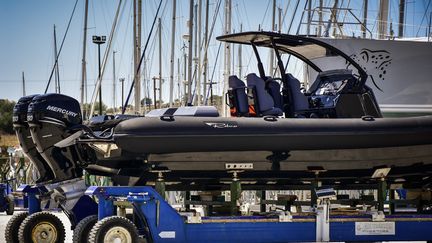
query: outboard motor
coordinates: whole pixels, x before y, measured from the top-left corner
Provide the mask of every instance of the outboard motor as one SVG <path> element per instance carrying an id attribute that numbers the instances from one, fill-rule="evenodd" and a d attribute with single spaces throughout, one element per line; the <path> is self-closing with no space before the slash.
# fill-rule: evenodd
<path id="1" fill-rule="evenodd" d="M 29 104 L 36 95 L 31 95 L 20 98 L 14 107 L 13 112 L 13 127 L 21 147 L 23 151 L 30 159 L 33 164 L 39 173 L 39 177 L 35 183 L 40 183 L 50 181 L 54 179 L 54 175 L 44 158 L 39 154 L 33 141 L 31 136 L 29 127 L 27 123 L 27 112 Z"/>
<path id="2" fill-rule="evenodd" d="M 72 127 L 82 124 L 82 118 L 79 103 L 73 98 L 60 94 L 45 94 L 34 97 L 28 108 L 27 119 L 30 129 L 31 136 L 33 141 L 36 146 L 37 150 L 47 162 L 53 173 L 56 181 L 63 181 L 83 176 L 83 171 L 77 164 L 80 159 L 76 146 L 71 146 L 64 148 L 57 147 L 54 145 L 73 134 Z"/>

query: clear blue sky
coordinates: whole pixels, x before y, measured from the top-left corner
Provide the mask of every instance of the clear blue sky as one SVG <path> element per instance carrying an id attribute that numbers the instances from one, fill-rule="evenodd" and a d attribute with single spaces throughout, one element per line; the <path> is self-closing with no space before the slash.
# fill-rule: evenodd
<path id="1" fill-rule="evenodd" d="M 64 34 L 75 0 L 56 1 L 52 0 L 19 0 L 1 0 L 0 5 L 0 99 L 18 100 L 22 93 L 21 72 L 25 72 L 27 94 L 40 93 L 44 91 L 53 63 L 53 24 L 57 26 L 57 39 L 59 47 Z M 79 90 L 81 70 L 84 4 L 84 0 L 79 0 L 75 14 L 59 60 L 61 85 L 62 92 L 79 99 Z M 110 30 L 118 0 L 90 0 L 87 47 L 87 73 L 89 93 L 89 100 L 93 91 L 95 79 L 97 78 L 97 48 L 91 41 L 91 35 L 108 35 Z M 232 0 L 233 28 L 238 32 L 240 23 L 243 23 L 243 30 L 257 30 L 260 24 L 264 30 L 269 30 L 271 21 L 271 0 Z M 113 48 L 116 52 L 116 70 L 117 78 L 125 76 L 127 84 L 131 81 L 132 67 L 132 1 L 127 0 L 123 10 Z M 425 27 L 419 31 L 419 25 L 428 26 L 429 14 L 432 8 L 427 1 L 407 1 L 407 26 L 405 30 L 408 36 L 414 36 L 419 32 L 419 36 L 425 36 Z M 169 70 L 169 52 L 171 28 L 172 1 L 164 1 L 162 9 L 163 37 L 163 74 L 168 82 Z M 188 0 L 178 0 L 177 8 L 176 57 L 180 58 L 183 44 L 182 35 L 187 33 L 186 24 L 188 17 Z M 214 61 L 218 45 L 214 39 L 222 33 L 223 5 L 217 19 L 209 52 L 211 69 L 216 68 L 215 77 L 220 80 L 222 73 L 222 65 L 223 56 L 221 52 L 219 64 L 215 66 Z M 143 0 L 143 46 L 155 13 L 159 0 Z M 147 77 L 158 76 L 158 65 L 157 42 L 152 37 L 148 52 L 148 59 L 151 64 L 148 68 Z M 105 75 L 103 86 L 104 102 L 112 106 L 112 64 L 110 59 Z M 367 27 L 377 30 L 374 21 L 376 17 L 378 1 L 369 1 L 371 6 L 369 15 L 371 24 Z M 244 50 L 243 64 L 245 67 L 243 73 L 256 71 L 249 61 L 252 52 Z M 397 14 L 398 0 L 390 0 L 390 21 L 398 22 Z M 283 25 L 283 32 L 287 31 L 289 22 L 296 1 L 291 1 L 288 9 L 288 13 Z M 361 17 L 361 7 L 363 1 L 351 1 L 350 7 Z M 289 1 L 278 0 L 276 4 L 285 10 Z M 217 0 L 210 0 L 211 21 Z M 119 105 L 120 87 L 117 80 L 117 105 Z M 305 0 L 301 0 L 299 10 L 303 9 Z M 326 0 L 324 5 L 331 6 L 333 1 Z M 294 25 L 298 25 L 299 11 Z M 164 100 L 167 101 L 167 93 L 164 92 Z M 425 11 L 428 7 L 427 16 L 423 18 Z M 312 4 L 316 5 L 318 1 L 314 0 Z M 393 26 L 397 34 L 397 25 Z M 167 90 L 167 81 L 163 89 Z M 346 7 L 348 1 L 343 1 Z M 51 85 L 51 92 L 55 86 Z"/>

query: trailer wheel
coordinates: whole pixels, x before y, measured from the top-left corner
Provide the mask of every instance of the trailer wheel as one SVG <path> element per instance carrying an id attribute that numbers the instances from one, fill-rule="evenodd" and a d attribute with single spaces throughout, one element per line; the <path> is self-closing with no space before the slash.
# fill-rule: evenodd
<path id="1" fill-rule="evenodd" d="M 12 215 L 14 212 L 14 197 L 11 195 L 7 195 L 6 197 L 6 201 L 8 206 L 6 211 L 7 215 Z"/>
<path id="2" fill-rule="evenodd" d="M 63 224 L 60 219 L 56 216 L 49 212 L 39 212 L 32 214 L 23 221 L 19 229 L 18 238 L 19 236 L 19 242 L 23 242 L 54 243 L 63 243 L 65 240 L 65 229 Z"/>
<path id="3" fill-rule="evenodd" d="M 111 242 L 138 243 L 139 241 L 139 236 L 138 231 L 135 225 L 128 219 L 124 217 L 116 216 L 111 216 L 104 219 L 96 223 L 90 232 L 89 239 L 89 243 L 113 243 Z"/>
<path id="4" fill-rule="evenodd" d="M 72 242 L 75 243 L 87 243 L 89 238 L 89 233 L 93 226 L 97 223 L 98 217 L 97 215 L 90 215 L 81 220 L 76 226 L 73 232 L 73 237 Z"/>
<path id="5" fill-rule="evenodd" d="M 22 212 L 16 214 L 10 218 L 5 228 L 5 242 L 12 243 L 17 243 L 19 242 L 18 235 L 19 229 L 21 224 L 28 215 L 28 212 Z"/>

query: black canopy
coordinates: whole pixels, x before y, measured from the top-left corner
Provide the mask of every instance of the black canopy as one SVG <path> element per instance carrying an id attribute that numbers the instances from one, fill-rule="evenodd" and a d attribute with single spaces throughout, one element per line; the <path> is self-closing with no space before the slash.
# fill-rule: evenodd
<path id="1" fill-rule="evenodd" d="M 250 32 L 245 32 L 226 35 L 217 37 L 217 40 L 230 43 L 251 45 L 253 43 L 255 46 L 273 48 L 273 43 L 279 51 L 293 55 L 305 62 L 317 71 L 322 72 L 321 68 L 311 61 L 317 58 L 338 56 L 346 60 L 347 63 L 356 68 L 361 77 L 366 78 L 367 76 L 366 72 L 353 60 L 346 54 L 340 50 L 328 44 L 317 39 L 304 36 L 291 35 L 274 32 L 254 31 Z"/>

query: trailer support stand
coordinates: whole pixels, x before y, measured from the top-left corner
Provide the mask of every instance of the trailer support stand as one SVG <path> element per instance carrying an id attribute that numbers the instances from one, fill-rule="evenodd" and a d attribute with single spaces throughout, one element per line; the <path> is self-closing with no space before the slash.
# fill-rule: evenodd
<path id="1" fill-rule="evenodd" d="M 100 220 L 108 216 L 116 215 L 115 214 L 115 208 L 113 202 L 113 201 L 106 197 L 101 196 L 97 196 L 99 202 L 98 205 L 98 219 Z"/>
<path id="2" fill-rule="evenodd" d="M 389 192 L 389 202 L 390 200 L 389 207 L 389 214 L 391 215 L 395 214 L 395 208 L 396 206 L 394 201 L 395 199 L 395 191 L 394 189 L 390 189 Z"/>
<path id="3" fill-rule="evenodd" d="M 158 193 L 165 199 L 167 199 L 166 196 L 166 187 L 165 182 L 163 177 L 163 173 L 165 172 L 169 172 L 169 170 L 154 170 L 158 175 L 158 177 L 155 183 L 155 188 Z"/>
<path id="4" fill-rule="evenodd" d="M 37 197 L 40 193 L 40 192 L 39 188 L 30 186 L 31 185 L 23 184 L 18 187 L 17 192 L 25 193 L 27 195 L 28 205 L 28 211 L 30 215 L 41 211 L 41 205 L 40 201 Z"/>
<path id="5" fill-rule="evenodd" d="M 191 200 L 191 195 L 190 191 L 185 191 L 185 201 Z M 185 207 L 187 211 L 190 211 L 190 204 L 186 204 Z"/>
<path id="6" fill-rule="evenodd" d="M 384 211 L 384 202 L 386 198 L 387 190 L 387 184 L 384 177 L 380 178 L 378 186 L 378 211 Z"/>
<path id="7" fill-rule="evenodd" d="M 230 188 L 231 194 L 231 215 L 237 215 L 239 211 L 238 204 L 239 206 L 239 201 L 241 197 L 241 184 L 239 178 L 237 177 L 237 173 L 240 171 L 233 171 L 233 177 Z"/>
<path id="8" fill-rule="evenodd" d="M 324 199 L 321 204 L 317 206 L 316 225 L 316 241 L 319 242 L 326 242 L 330 241 L 330 221 L 329 217 L 330 203 L 329 199 Z"/>
<path id="9" fill-rule="evenodd" d="M 261 194 L 260 199 L 261 197 L 260 212 L 266 212 L 266 205 L 265 203 L 261 203 L 266 200 L 266 191 L 259 191 L 257 192 Z"/>

